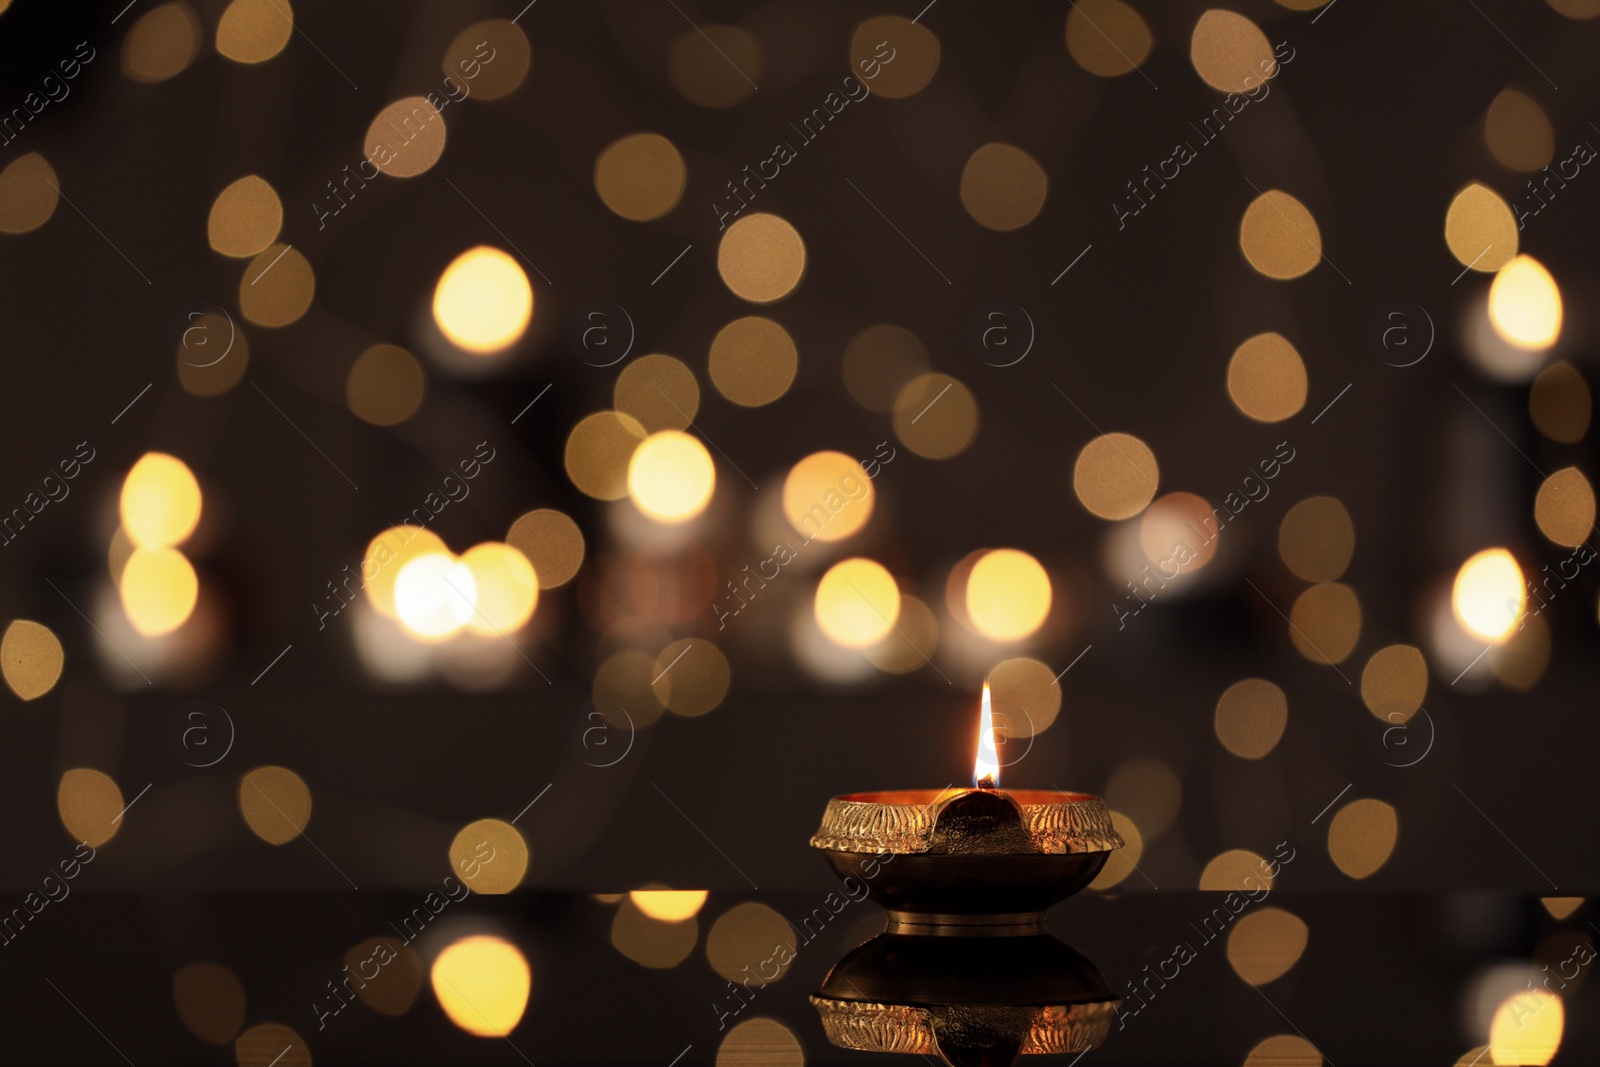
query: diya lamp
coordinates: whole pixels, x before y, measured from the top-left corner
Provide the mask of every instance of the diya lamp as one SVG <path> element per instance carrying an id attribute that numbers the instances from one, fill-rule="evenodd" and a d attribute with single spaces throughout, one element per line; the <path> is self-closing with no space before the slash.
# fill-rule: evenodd
<path id="1" fill-rule="evenodd" d="M 1056 790 L 1001 790 L 989 685 L 984 688 L 972 788 L 848 794 L 831 799 L 811 845 L 822 850 L 840 878 L 860 880 L 889 913 L 886 931 L 850 952 L 831 969 L 818 993 L 810 997 L 832 1045 L 862 1051 L 935 1055 L 955 1067 L 1004 1067 L 1023 1054 L 1086 1052 L 1106 1041 L 1119 1003 L 1094 964 L 1044 931 L 1045 910 L 1091 882 L 1122 842 L 1100 797 Z"/>
<path id="2" fill-rule="evenodd" d="M 865 883 L 868 896 L 889 910 L 887 932 L 909 934 L 1042 934 L 1045 910 L 1091 883 L 1123 840 L 1114 828 L 1102 797 L 1056 790 L 1002 790 L 989 685 L 984 684 L 972 789 L 900 790 L 846 794 L 830 799 L 811 845 L 821 850 L 837 875 Z"/>
<path id="3" fill-rule="evenodd" d="M 948 937 L 883 933 L 851 951 L 831 969 L 818 993 L 811 997 L 831 1045 L 854 1050 L 936 1056 L 954 1067 L 1003 1067 L 1028 1054 L 1081 1054 L 1105 1043 L 1120 1002 L 1093 963 L 1062 942 L 1045 934 Z"/>

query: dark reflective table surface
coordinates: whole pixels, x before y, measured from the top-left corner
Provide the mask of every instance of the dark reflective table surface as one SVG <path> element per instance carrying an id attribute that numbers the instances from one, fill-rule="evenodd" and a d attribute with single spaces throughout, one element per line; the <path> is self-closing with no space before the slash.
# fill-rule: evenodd
<path id="1" fill-rule="evenodd" d="M 0 956 L 0 1002 L 7 1006 L 0 1056 L 7 1063 L 156 1064 L 329 1064 L 889 1064 L 919 1060 L 835 1047 L 814 1000 L 837 963 L 882 931 L 883 910 L 823 888 L 814 893 L 711 893 L 690 920 L 654 920 L 632 902 L 579 893 L 526 892 L 452 900 L 418 893 L 70 895 L 11 928 Z M 1500 1037 L 1532 1047 L 1556 1037 L 1555 1064 L 1600 1063 L 1600 984 L 1592 983 L 1596 911 L 1519 895 L 1306 895 L 1280 889 L 1259 900 L 1195 891 L 1081 895 L 1051 910 L 1049 931 L 1030 948 L 972 937 L 955 946 L 902 944 L 863 963 L 863 949 L 830 981 L 833 994 L 855 982 L 862 1001 L 932 1003 L 950 989 L 989 1005 L 1042 1005 L 1121 998 L 1097 1049 L 1027 1056 L 1022 1062 L 1265 1064 L 1377 1064 L 1470 1062 L 1487 1040 L 1498 1012 Z M 511 947 L 453 970 L 459 1025 L 440 1006 L 438 962 L 447 948 L 477 936 L 498 937 Z M 505 1037 L 472 1036 L 519 999 L 512 961 L 520 954 L 532 979 L 525 1009 Z M 657 911 L 683 903 L 645 901 Z"/>

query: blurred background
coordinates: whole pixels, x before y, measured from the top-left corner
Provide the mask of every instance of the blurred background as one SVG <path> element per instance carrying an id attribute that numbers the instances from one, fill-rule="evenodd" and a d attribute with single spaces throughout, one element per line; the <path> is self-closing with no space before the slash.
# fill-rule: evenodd
<path id="1" fill-rule="evenodd" d="M 831 878 L 805 843 L 832 794 L 969 782 L 982 683 L 992 684 L 1006 785 L 1104 793 L 1127 844 L 1095 885 L 1104 894 L 1223 888 L 1289 841 L 1296 889 L 1337 894 L 1516 892 L 1578 903 L 1600 874 L 1589 828 L 1598 631 L 1592 380 L 1599 2 L 1319 4 L 1318 0 L 1069 4 L 565 3 L 0 0 L 0 299 L 5 321 L 0 577 L 7 715 L 0 889 L 20 900 L 87 845 L 82 892 L 193 901 L 246 891 L 275 901 L 370 891 L 411 902 L 481 863 L 476 893 L 691 891 L 619 904 L 606 953 L 678 938 L 709 892 L 827 892 Z"/>

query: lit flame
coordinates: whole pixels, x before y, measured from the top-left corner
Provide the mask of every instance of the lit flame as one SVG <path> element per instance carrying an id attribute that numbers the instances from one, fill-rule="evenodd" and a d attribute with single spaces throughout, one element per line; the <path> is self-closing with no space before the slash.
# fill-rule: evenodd
<path id="1" fill-rule="evenodd" d="M 973 775 L 974 786 L 981 788 L 998 788 L 1000 780 L 1000 766 L 995 741 L 989 685 L 986 681 L 983 688 L 978 740 Z"/>

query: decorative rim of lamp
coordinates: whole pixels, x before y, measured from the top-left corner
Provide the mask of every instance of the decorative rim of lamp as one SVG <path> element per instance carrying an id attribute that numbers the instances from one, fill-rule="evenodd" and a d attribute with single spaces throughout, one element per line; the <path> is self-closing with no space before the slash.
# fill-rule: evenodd
<path id="1" fill-rule="evenodd" d="M 1082 1052 L 1098 1047 L 1107 1037 L 1117 1009 L 1117 1001 L 1041 1006 L 1001 1006 L 993 1005 L 924 1007 L 832 999 L 815 995 L 808 998 L 818 1011 L 828 1040 L 836 1046 L 861 1051 L 940 1056 L 939 1034 L 953 1028 L 1013 1035 L 1020 1043 L 1019 1054 L 1056 1054 Z"/>
<path id="2" fill-rule="evenodd" d="M 809 840 L 812 847 L 839 852 L 909 854 L 965 854 L 1033 852 L 1054 855 L 1106 852 L 1121 848 L 1125 841 L 1115 830 L 1103 799 L 1092 795 L 1051 790 L 993 790 L 949 789 L 941 790 L 902 790 L 848 794 L 829 799 L 818 832 Z M 940 816 L 954 799 L 984 792 L 1015 805 L 1026 842 L 992 840 L 939 827 Z"/>

